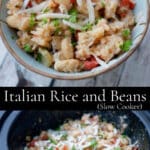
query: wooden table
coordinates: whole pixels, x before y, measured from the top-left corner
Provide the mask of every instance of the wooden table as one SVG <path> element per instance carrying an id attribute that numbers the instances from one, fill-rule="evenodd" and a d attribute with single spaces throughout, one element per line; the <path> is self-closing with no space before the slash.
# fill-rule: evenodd
<path id="1" fill-rule="evenodd" d="M 62 86 L 60 87 L 69 86 L 84 86 L 88 87 L 99 86 L 116 86 L 114 87 L 121 86 L 150 86 L 150 29 L 149 29 L 142 43 L 135 53 L 124 63 L 115 69 L 104 74 L 96 77 L 77 81 L 55 80 L 47 78 L 32 72 L 26 69 L 17 63 L 8 52 L 0 39 L 0 86 Z"/>

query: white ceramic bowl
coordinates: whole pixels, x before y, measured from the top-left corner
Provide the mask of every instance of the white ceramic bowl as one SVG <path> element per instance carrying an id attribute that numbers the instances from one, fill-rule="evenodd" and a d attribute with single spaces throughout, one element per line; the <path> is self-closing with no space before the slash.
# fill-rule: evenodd
<path id="1" fill-rule="evenodd" d="M 149 0 L 135 0 L 136 2 L 136 6 L 134 12 L 136 19 L 137 24 L 133 31 L 132 36 L 133 44 L 130 50 L 117 58 L 114 59 L 109 62 L 107 66 L 101 67 L 103 66 L 100 66 L 90 71 L 87 71 L 75 73 L 64 73 L 55 71 L 54 69 L 48 68 L 38 62 L 19 48 L 16 43 L 14 39 L 12 39 L 12 36 L 15 36 L 17 39 L 16 33 L 13 29 L 9 28 L 6 24 L 2 23 L 0 23 L 0 27 L 1 35 L 3 41 L 11 54 L 15 57 L 18 62 L 28 69 L 35 72 L 47 77 L 61 79 L 75 79 L 73 80 L 80 79 L 84 79 L 90 77 L 91 77 L 102 74 L 110 70 L 119 65 L 127 59 L 136 49 L 139 45 L 143 39 L 145 35 L 148 28 L 149 22 L 150 11 L 149 4 Z M 6 4 L 8 0 L 1 0 L 0 3 L 0 19 L 5 20 L 7 13 Z"/>

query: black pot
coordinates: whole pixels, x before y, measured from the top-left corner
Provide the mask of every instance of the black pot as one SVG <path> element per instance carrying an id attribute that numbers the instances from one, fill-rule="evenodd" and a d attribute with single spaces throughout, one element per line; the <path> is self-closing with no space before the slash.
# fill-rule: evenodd
<path id="1" fill-rule="evenodd" d="M 83 114 L 88 112 L 84 111 L 34 111 L 13 111 L 5 121 L 1 130 L 0 137 L 0 150 L 22 150 L 25 145 L 26 141 L 26 136 L 30 136 L 33 137 L 37 135 L 39 135 L 42 130 L 46 130 L 50 128 L 54 129 L 58 127 L 67 119 L 71 118 L 72 119 L 80 118 Z M 143 113 L 144 112 L 135 112 L 127 111 L 129 112 L 117 111 L 113 111 L 97 112 L 93 111 L 89 113 L 97 114 L 101 115 L 103 120 L 104 119 L 109 122 L 113 122 L 119 129 L 120 125 L 119 117 L 125 115 L 127 116 L 126 122 L 128 125 L 128 127 L 124 133 L 131 137 L 132 141 L 133 142 L 138 141 L 140 145 L 140 149 L 143 150 L 150 150 L 150 139 L 149 135 L 150 131 L 149 129 L 150 124 L 149 122 Z"/>

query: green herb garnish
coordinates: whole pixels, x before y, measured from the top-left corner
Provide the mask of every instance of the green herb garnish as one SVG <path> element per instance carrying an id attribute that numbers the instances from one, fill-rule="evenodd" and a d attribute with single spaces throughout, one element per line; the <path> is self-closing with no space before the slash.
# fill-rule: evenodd
<path id="1" fill-rule="evenodd" d="M 91 142 L 90 146 L 93 148 L 96 148 L 97 144 L 98 144 L 96 140 L 94 138 Z"/>
<path id="2" fill-rule="evenodd" d="M 75 34 L 75 29 L 71 28 L 69 28 L 71 33 L 71 34 Z"/>
<path id="3" fill-rule="evenodd" d="M 54 33 L 54 35 L 59 35 L 61 33 L 61 29 L 59 28 L 57 28 Z"/>
<path id="4" fill-rule="evenodd" d="M 48 19 L 47 18 L 43 18 L 42 21 L 42 25 L 44 25 L 48 23 Z"/>
<path id="5" fill-rule="evenodd" d="M 127 135 L 122 135 L 122 138 L 126 139 L 127 137 Z"/>
<path id="6" fill-rule="evenodd" d="M 50 137 L 49 138 L 50 142 L 56 145 L 57 143 L 57 141 Z"/>
<path id="7" fill-rule="evenodd" d="M 39 53 L 37 53 L 36 61 L 37 60 L 39 62 L 43 61 L 42 60 L 42 55 Z"/>
<path id="8" fill-rule="evenodd" d="M 51 147 L 46 150 L 53 150 L 53 147 Z"/>
<path id="9" fill-rule="evenodd" d="M 33 14 L 30 15 L 29 24 L 31 28 L 34 27 L 35 23 L 36 23 L 35 20 L 35 14 L 31 13 Z"/>
<path id="10" fill-rule="evenodd" d="M 52 22 L 52 24 L 56 27 L 58 27 L 60 23 L 59 19 L 54 19 Z"/>
<path id="11" fill-rule="evenodd" d="M 115 150 L 121 150 L 121 148 L 120 147 L 116 147 L 116 148 L 113 149 Z"/>
<path id="12" fill-rule="evenodd" d="M 32 49 L 30 45 L 28 44 L 26 44 L 24 45 L 24 49 L 27 53 L 31 53 L 32 51 Z"/>
<path id="13" fill-rule="evenodd" d="M 77 42 L 72 42 L 72 46 L 75 47 L 77 44 Z"/>
<path id="14" fill-rule="evenodd" d="M 70 10 L 69 13 L 70 17 L 68 21 L 73 22 L 71 23 L 76 23 L 77 21 L 77 19 L 78 11 L 74 8 Z"/>
<path id="15" fill-rule="evenodd" d="M 92 29 L 92 24 L 91 23 L 87 23 L 86 25 L 82 27 L 82 31 L 92 30 L 90 29 Z"/>
<path id="16" fill-rule="evenodd" d="M 63 140 L 67 140 L 67 136 L 68 137 L 67 133 L 66 133 L 62 135 L 61 139 Z"/>
<path id="17" fill-rule="evenodd" d="M 49 12 L 49 8 L 45 8 L 41 11 L 44 13 L 45 13 Z"/>
<path id="18" fill-rule="evenodd" d="M 125 38 L 129 37 L 131 33 L 129 29 L 125 29 L 126 30 L 123 30 L 122 34 L 124 38 L 125 36 Z"/>
<path id="19" fill-rule="evenodd" d="M 127 52 L 130 48 L 132 45 L 132 41 L 130 40 L 125 41 L 121 46 L 120 45 L 121 50 Z"/>
<path id="20" fill-rule="evenodd" d="M 72 150 L 76 150 L 75 146 L 73 144 Z"/>

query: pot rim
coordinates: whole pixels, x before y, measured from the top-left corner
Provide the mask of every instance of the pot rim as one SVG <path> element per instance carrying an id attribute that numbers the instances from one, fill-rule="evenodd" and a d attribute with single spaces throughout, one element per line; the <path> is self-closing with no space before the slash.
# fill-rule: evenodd
<path id="1" fill-rule="evenodd" d="M 24 111 L 19 110 L 17 111 L 12 111 L 12 112 L 7 118 L 4 123 L 0 132 L 0 147 L 4 148 L 2 149 L 5 150 L 9 150 L 8 145 L 8 140 L 11 127 L 15 121 L 21 113 L 26 112 Z M 132 114 L 135 115 L 136 118 L 139 119 L 144 127 L 148 137 L 149 137 L 150 140 L 150 133 L 149 122 L 147 118 L 145 117 L 143 112 L 147 112 L 145 111 L 131 111 Z M 150 146 L 150 143 L 149 144 Z"/>

